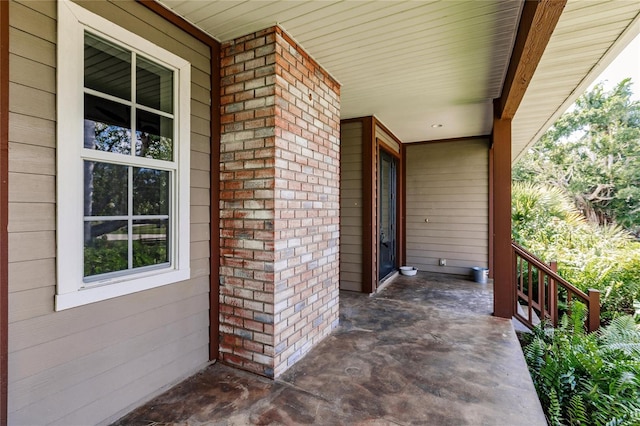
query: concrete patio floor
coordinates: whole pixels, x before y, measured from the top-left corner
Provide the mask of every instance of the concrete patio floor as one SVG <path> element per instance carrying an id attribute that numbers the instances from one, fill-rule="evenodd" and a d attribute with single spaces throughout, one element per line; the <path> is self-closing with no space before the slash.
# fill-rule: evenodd
<path id="1" fill-rule="evenodd" d="M 415 277 L 398 277 L 374 297 L 345 291 L 340 294 L 340 327 L 281 377 L 274 381 L 218 364 L 210 366 L 119 420 L 115 425 L 244 425 L 248 424 L 393 425 L 419 424 L 428 425 L 547 425 L 531 380 L 511 321 L 492 317 L 492 287 L 449 276 L 419 272 Z"/>

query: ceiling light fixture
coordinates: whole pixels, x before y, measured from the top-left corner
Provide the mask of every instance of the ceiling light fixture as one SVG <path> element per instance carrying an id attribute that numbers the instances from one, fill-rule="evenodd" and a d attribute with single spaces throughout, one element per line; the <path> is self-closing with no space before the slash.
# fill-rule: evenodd
<path id="1" fill-rule="evenodd" d="M 434 128 L 442 128 L 443 126 L 443 124 L 432 124 L 431 127 Z"/>

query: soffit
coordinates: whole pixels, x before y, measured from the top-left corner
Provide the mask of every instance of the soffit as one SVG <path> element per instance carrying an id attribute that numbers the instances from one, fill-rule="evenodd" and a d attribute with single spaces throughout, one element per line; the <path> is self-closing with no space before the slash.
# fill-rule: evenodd
<path id="1" fill-rule="evenodd" d="M 611 1 L 592 1 L 570 0 L 566 6 L 512 122 L 512 157 L 514 161 L 525 152 L 527 148 L 537 141 L 559 116 L 567 110 L 572 104 L 640 31 L 640 2 L 623 0 Z"/>
<path id="2" fill-rule="evenodd" d="M 492 131 L 492 99 L 499 97 L 517 28 L 522 2 L 513 0 L 461 1 L 239 1 L 159 0 L 162 4 L 220 41 L 227 41 L 279 23 L 312 57 L 341 83 L 341 115 L 343 119 L 374 115 L 404 142 L 485 135 Z M 432 128 L 431 124 L 443 124 L 442 128 Z"/>

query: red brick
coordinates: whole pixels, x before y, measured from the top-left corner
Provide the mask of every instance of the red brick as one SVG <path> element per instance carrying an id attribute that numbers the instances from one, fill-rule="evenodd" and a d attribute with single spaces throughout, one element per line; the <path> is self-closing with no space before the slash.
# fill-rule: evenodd
<path id="1" fill-rule="evenodd" d="M 279 375 L 288 366 L 287 359 L 296 348 L 314 345 L 327 335 L 337 319 L 337 247 L 326 242 L 337 241 L 339 215 L 339 86 L 293 40 L 276 27 L 240 38 L 223 46 L 221 61 L 225 65 L 223 87 L 225 114 L 223 120 L 220 193 L 224 208 L 221 212 L 221 279 L 225 284 L 220 297 L 222 315 L 226 315 L 236 328 L 220 327 L 223 338 L 220 350 L 224 361 L 261 374 L 272 371 Z M 274 324 L 254 320 L 252 315 L 273 315 L 275 299 L 283 296 L 289 299 L 281 312 L 273 318 Z M 274 326 L 282 327 L 289 320 L 293 325 L 275 336 Z M 311 325 L 319 316 L 323 311 L 321 324 Z M 244 318 L 242 325 L 237 325 L 237 318 Z M 232 59 L 243 68 L 231 65 Z M 327 159 L 335 159 L 334 164 L 327 164 Z M 277 346 L 279 356 L 273 358 Z"/>

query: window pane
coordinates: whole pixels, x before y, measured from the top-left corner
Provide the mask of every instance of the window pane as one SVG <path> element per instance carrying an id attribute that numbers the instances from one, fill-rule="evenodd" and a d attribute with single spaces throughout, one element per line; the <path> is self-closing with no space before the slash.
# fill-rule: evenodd
<path id="1" fill-rule="evenodd" d="M 84 147 L 90 149 L 109 152 L 125 154 L 130 154 L 131 146 L 131 110 L 129 106 L 124 105 L 104 99 L 89 95 L 85 95 L 84 116 Z"/>
<path id="2" fill-rule="evenodd" d="M 131 53 L 113 45 L 92 35 L 85 33 L 84 52 L 84 86 L 89 88 L 127 100 L 131 100 Z"/>
<path id="3" fill-rule="evenodd" d="M 168 251 L 168 220 L 137 220 L 133 222 L 133 268 L 160 264 L 169 262 Z"/>
<path id="4" fill-rule="evenodd" d="M 173 121 L 174 120 L 141 110 L 137 110 L 136 137 L 136 155 L 149 158 L 171 161 L 173 158 Z"/>
<path id="5" fill-rule="evenodd" d="M 137 103 L 169 113 L 173 113 L 173 72 L 165 68 L 151 62 L 138 56 L 136 67 L 137 79 L 136 95 Z"/>
<path id="6" fill-rule="evenodd" d="M 145 168 L 134 168 L 133 185 L 133 215 L 169 215 L 169 173 L 171 172 Z"/>
<path id="7" fill-rule="evenodd" d="M 128 269 L 128 244 L 127 221 L 94 221 L 92 222 L 85 222 L 84 249 L 84 277 L 106 273 L 120 271 Z"/>
<path id="8" fill-rule="evenodd" d="M 126 166 L 90 161 L 84 161 L 84 216 L 110 216 L 127 215 L 128 207 L 127 187 L 128 183 L 128 167 Z"/>

